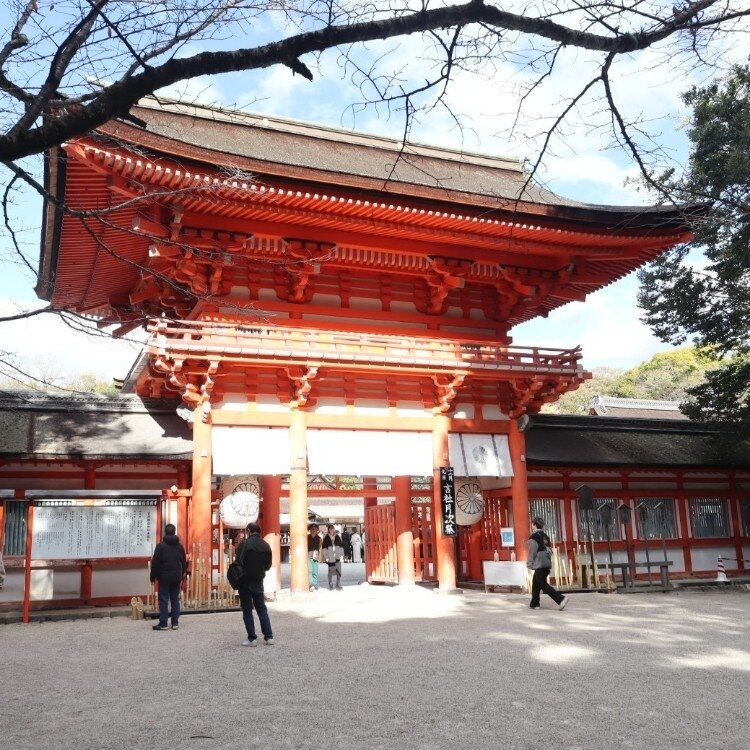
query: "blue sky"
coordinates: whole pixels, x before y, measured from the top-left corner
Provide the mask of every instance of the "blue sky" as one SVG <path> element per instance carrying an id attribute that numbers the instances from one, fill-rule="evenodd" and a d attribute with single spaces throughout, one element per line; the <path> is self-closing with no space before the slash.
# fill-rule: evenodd
<path id="1" fill-rule="evenodd" d="M 510 64 L 499 64 L 491 76 L 460 73 L 449 89 L 446 100 L 451 112 L 441 106 L 421 114 L 414 124 L 410 141 L 488 153 L 533 158 L 550 119 L 559 111 L 562 98 L 584 84 L 596 61 L 582 52 L 569 51 L 561 55 L 557 72 L 527 102 L 521 126 L 511 133 L 510 126 L 518 105 L 519 87 L 528 79 Z M 308 62 L 316 78 L 313 84 L 283 68 L 195 80 L 164 93 L 189 100 L 241 106 L 259 113 L 283 116 L 402 139 L 404 120 L 398 111 L 387 112 L 383 107 L 358 108 L 350 106 L 362 98 L 361 90 L 344 75 L 337 51 Z M 629 367 L 666 348 L 640 323 L 635 301 L 638 283 L 632 276 L 590 296 L 586 303 L 572 303 L 548 316 L 520 326 L 512 332 L 515 344 L 560 347 L 583 346 L 585 367 Z M 547 187 L 564 196 L 598 204 L 648 204 L 648 197 L 624 183 L 638 174 L 633 160 L 614 145 L 600 101 L 592 101 L 578 108 L 552 145 L 537 176 Z M 680 165 L 686 157 L 686 138 L 683 128 L 687 114 L 678 96 L 691 82 L 665 63 L 657 49 L 634 60 L 625 58 L 616 65 L 613 83 L 618 102 L 627 118 L 647 117 L 648 126 L 664 149 L 661 160 Z M 66 370 L 90 370 L 108 378 L 125 374 L 137 351 L 132 343 L 105 343 L 70 331 L 58 321 L 44 316 L 25 322 L 1 325 L 0 348 L 21 353 L 25 358 L 54 357 Z M 32 274 L 20 264 L 0 260 L 0 314 L 41 304 L 34 295 Z M 410 80 L 420 80 L 427 70 L 415 38 L 371 47 L 366 56 L 372 61 L 385 50 L 391 51 L 382 64 L 403 69 Z M 38 252 L 41 205 L 36 195 L 18 194 L 15 225 L 33 266 Z M 0 235 L 0 258 L 8 257 L 9 237 Z M 460 115 L 462 127 L 457 127 L 451 113 Z M 32 167 L 40 174 L 40 161 Z"/>

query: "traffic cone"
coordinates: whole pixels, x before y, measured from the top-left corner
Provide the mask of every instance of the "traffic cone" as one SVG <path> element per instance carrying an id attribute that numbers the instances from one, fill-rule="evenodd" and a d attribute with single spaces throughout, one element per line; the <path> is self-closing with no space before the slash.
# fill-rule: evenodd
<path id="1" fill-rule="evenodd" d="M 723 560 L 721 556 L 718 557 L 717 575 L 715 581 L 723 583 L 728 583 L 729 581 L 727 577 Z"/>

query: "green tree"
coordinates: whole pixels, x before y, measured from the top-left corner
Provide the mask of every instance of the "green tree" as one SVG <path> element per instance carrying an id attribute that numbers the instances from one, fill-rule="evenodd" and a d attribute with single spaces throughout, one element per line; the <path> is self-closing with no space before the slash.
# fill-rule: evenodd
<path id="1" fill-rule="evenodd" d="M 694 243 L 676 248 L 639 274 L 641 283 L 639 302 L 645 311 L 645 320 L 661 340 L 677 344 L 690 339 L 722 361 L 720 366 L 708 372 L 705 383 L 689 389 L 690 398 L 682 410 L 694 418 L 727 420 L 744 435 L 750 434 L 750 247 L 750 68 L 736 67 L 725 79 L 701 88 L 695 87 L 684 95 L 685 102 L 694 108 L 688 134 L 692 145 L 689 166 L 684 176 L 666 175 L 663 184 L 679 200 L 688 202 L 701 201 L 711 204 L 710 212 L 696 226 Z M 705 261 L 695 261 L 694 248 L 703 248 Z"/>
<path id="2" fill-rule="evenodd" d="M 600 395 L 613 395 L 612 391 L 613 385 L 623 371 L 617 368 L 603 367 L 592 369 L 592 378 L 586 381 L 576 390 L 565 394 L 557 401 L 544 407 L 542 411 L 546 413 L 569 414 L 582 414 L 588 412 L 588 405 L 593 398 Z"/>
<path id="3" fill-rule="evenodd" d="M 679 349 L 656 354 L 648 360 L 626 371 L 613 381 L 609 395 L 625 398 L 684 401 L 691 389 L 704 383 L 708 369 L 714 369 L 717 365 L 713 358 L 693 347 L 684 347 Z"/>

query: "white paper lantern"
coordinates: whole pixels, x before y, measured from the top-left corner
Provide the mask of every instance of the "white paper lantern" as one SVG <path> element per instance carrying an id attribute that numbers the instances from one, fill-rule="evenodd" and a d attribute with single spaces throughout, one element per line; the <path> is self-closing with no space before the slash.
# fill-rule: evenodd
<path id="1" fill-rule="evenodd" d="M 474 524 L 482 519 L 484 508 L 484 500 L 481 486 L 477 479 L 472 477 L 456 481 L 455 495 L 456 499 L 456 523 L 460 526 L 469 526 Z"/>
<path id="2" fill-rule="evenodd" d="M 260 502 L 260 485 L 257 476 L 250 475 L 232 476 L 224 478 L 221 484 L 223 498 L 220 504 L 220 514 L 223 525 L 228 528 L 240 529 L 246 527 L 248 523 L 254 522 L 258 519 Z"/>

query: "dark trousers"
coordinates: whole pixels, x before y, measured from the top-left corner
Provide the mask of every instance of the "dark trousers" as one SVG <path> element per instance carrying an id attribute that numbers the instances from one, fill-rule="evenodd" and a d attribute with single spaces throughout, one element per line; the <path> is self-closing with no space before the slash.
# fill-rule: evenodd
<path id="1" fill-rule="evenodd" d="M 548 583 L 548 577 L 551 571 L 550 568 L 535 569 L 533 574 L 530 606 L 540 606 L 540 593 L 543 592 L 550 596 L 558 605 L 563 601 L 564 596 Z"/>
<path id="2" fill-rule="evenodd" d="M 171 625 L 177 626 L 180 614 L 180 583 L 160 583 L 158 589 L 159 617 L 159 625 L 166 627 L 171 605 Z"/>
<path id="3" fill-rule="evenodd" d="M 244 586 L 239 589 L 239 594 L 243 617 L 248 639 L 252 641 L 256 639 L 255 626 L 253 616 L 253 607 L 256 610 L 260 625 L 260 629 L 266 641 L 273 637 L 272 629 L 270 619 L 264 597 L 262 584 L 259 586 Z"/>

